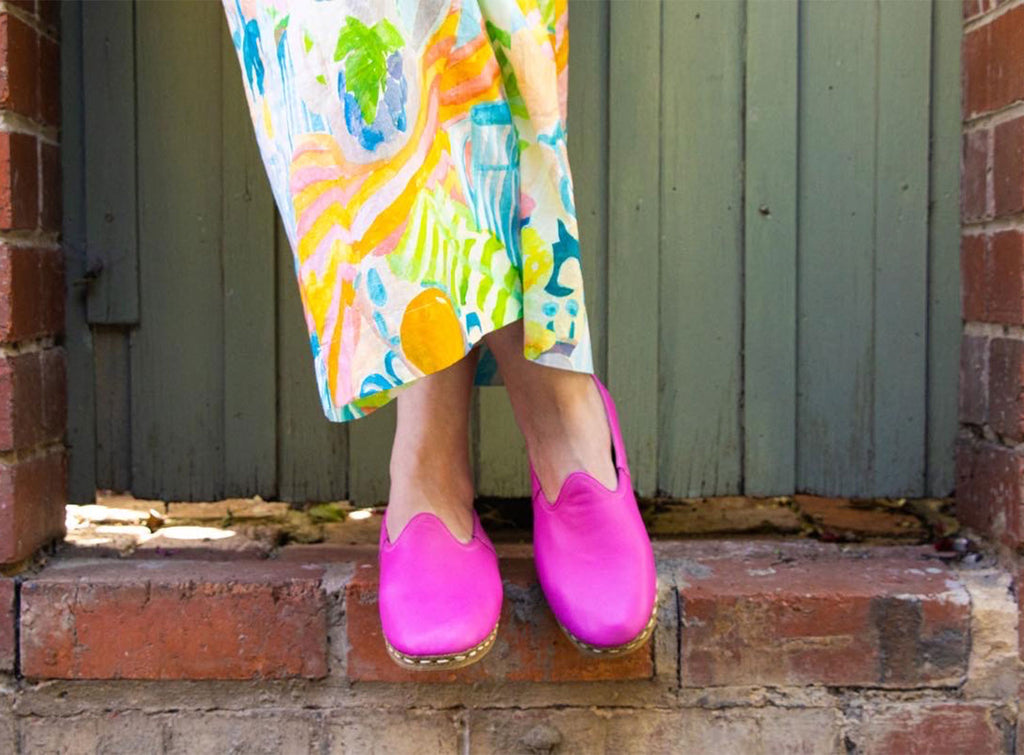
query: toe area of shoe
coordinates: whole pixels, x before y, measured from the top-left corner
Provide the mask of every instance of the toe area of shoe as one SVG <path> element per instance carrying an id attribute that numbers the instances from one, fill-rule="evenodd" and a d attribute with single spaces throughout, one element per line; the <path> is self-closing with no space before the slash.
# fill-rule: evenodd
<path id="1" fill-rule="evenodd" d="M 417 589 L 409 590 L 400 585 L 382 585 L 379 594 L 380 617 L 383 634 L 392 647 L 404 654 L 412 656 L 429 656 L 453 654 L 471 649 L 481 644 L 492 634 L 500 619 L 502 596 L 501 580 L 496 571 L 492 574 L 478 572 L 475 576 L 475 584 L 472 590 L 446 589 L 446 585 L 422 585 Z"/>
<path id="2" fill-rule="evenodd" d="M 647 627 L 656 608 L 656 588 L 643 588 L 623 592 L 616 596 L 606 594 L 576 595 L 572 605 L 563 604 L 559 617 L 561 624 L 579 641 L 599 647 L 613 647 L 628 643 L 642 634 Z"/>

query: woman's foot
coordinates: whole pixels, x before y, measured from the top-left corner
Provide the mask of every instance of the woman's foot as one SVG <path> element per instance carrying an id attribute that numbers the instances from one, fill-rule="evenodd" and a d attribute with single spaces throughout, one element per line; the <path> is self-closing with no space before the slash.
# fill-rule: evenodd
<path id="1" fill-rule="evenodd" d="M 496 553 L 475 512 L 470 513 L 473 524 L 472 539 L 467 543 L 457 541 L 444 523 L 431 513 L 419 513 L 408 522 L 398 542 L 389 542 L 386 536 L 387 511 L 380 532 L 378 602 L 382 631 L 389 656 L 400 666 L 411 669 L 454 669 L 480 660 L 495 643 L 503 599 L 503 587 Z"/>
<path id="2" fill-rule="evenodd" d="M 468 440 L 470 397 L 478 350 L 445 370 L 417 380 L 397 397 L 398 417 L 390 464 L 391 482 L 388 506 L 381 524 L 378 558 L 380 571 L 378 599 L 382 631 L 389 656 L 402 667 L 412 669 L 454 669 L 480 660 L 494 644 L 503 600 L 503 590 L 496 553 L 473 508 L 473 489 Z"/>
<path id="3" fill-rule="evenodd" d="M 535 470 L 531 470 L 534 553 L 538 579 L 553 614 L 572 642 L 583 652 L 601 657 L 632 652 L 644 645 L 654 629 L 657 609 L 657 576 L 652 547 L 634 495 L 626 453 L 613 400 L 596 376 L 588 376 L 601 396 L 615 454 L 618 481 L 613 490 L 588 474 L 572 474 L 553 500 L 542 491 Z"/>
<path id="4" fill-rule="evenodd" d="M 529 459 L 548 499 L 555 500 L 564 481 L 573 471 L 585 471 L 610 490 L 616 486 L 616 474 L 612 459 L 610 431 L 601 395 L 589 374 L 541 366 L 523 356 L 523 324 L 520 320 L 486 336 L 487 343 L 497 359 L 516 419 L 525 439 Z"/>
<path id="5" fill-rule="evenodd" d="M 419 379 L 397 396 L 397 421 L 390 463 L 390 487 L 386 521 L 388 538 L 393 544 L 413 516 L 424 511 L 436 514 L 460 542 L 469 543 L 473 532 L 473 508 L 474 494 L 469 445 L 470 398 L 478 351 L 474 349 L 469 355 L 445 370 Z"/>
<path id="6" fill-rule="evenodd" d="M 526 439 L 531 468 L 534 558 L 539 582 L 556 620 L 575 645 L 583 651 L 600 657 L 637 651 L 650 637 L 656 621 L 657 579 L 652 547 L 636 502 L 614 402 L 595 375 L 543 367 L 522 356 L 523 334 L 521 323 L 495 332 L 488 344 L 495 353 L 519 425 Z"/>

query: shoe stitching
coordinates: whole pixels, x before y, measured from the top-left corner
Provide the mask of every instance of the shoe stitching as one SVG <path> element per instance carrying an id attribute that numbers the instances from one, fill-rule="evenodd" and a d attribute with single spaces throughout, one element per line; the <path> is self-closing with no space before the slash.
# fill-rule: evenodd
<path id="1" fill-rule="evenodd" d="M 656 601 L 648 622 L 638 635 L 626 643 L 620 645 L 605 647 L 593 645 L 578 638 L 569 631 L 561 621 L 556 619 L 559 625 L 572 642 L 582 649 L 594 654 L 609 655 L 615 655 L 629 652 L 645 642 L 655 625 L 658 609 L 658 605 Z"/>
<path id="2" fill-rule="evenodd" d="M 466 652 L 441 656 L 413 656 L 402 653 L 392 646 L 385 637 L 385 645 L 390 655 L 405 665 L 445 665 L 466 660 L 486 651 L 496 638 L 500 622 L 498 623 L 484 640 Z"/>

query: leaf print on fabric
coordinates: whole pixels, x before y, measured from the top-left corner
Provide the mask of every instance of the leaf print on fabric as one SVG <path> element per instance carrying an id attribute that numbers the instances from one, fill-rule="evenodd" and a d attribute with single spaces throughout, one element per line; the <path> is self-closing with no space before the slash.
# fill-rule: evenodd
<path id="1" fill-rule="evenodd" d="M 442 189 L 438 188 L 431 192 L 425 191 L 418 197 L 403 235 L 395 249 L 387 257 L 389 269 L 398 278 L 439 288 L 447 293 L 467 330 L 470 323 L 489 325 L 488 330 L 506 323 L 510 316 L 518 317 L 520 313 L 521 285 L 518 270 L 511 265 L 503 245 L 491 232 L 477 229 L 472 213 L 469 208 L 445 195 Z"/>
<path id="2" fill-rule="evenodd" d="M 371 126 L 376 118 L 377 106 L 386 84 L 388 73 L 388 57 L 406 44 L 400 33 L 385 17 L 369 28 L 359 18 L 348 16 L 344 27 L 340 30 L 334 55 L 335 61 L 343 61 L 346 89 L 357 99 L 364 122 Z"/>

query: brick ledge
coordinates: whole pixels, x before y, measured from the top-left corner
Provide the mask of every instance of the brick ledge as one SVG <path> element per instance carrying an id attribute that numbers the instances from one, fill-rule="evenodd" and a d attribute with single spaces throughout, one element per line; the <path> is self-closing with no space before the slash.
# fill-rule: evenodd
<path id="1" fill-rule="evenodd" d="M 363 682 L 562 682 L 632 680 L 679 688 L 816 685 L 898 689 L 946 689 L 967 683 L 971 656 L 972 600 L 964 572 L 937 559 L 931 547 L 840 546 L 806 541 L 704 541 L 656 542 L 661 590 L 658 631 L 649 647 L 626 658 L 595 660 L 581 656 L 560 633 L 537 585 L 529 546 L 501 546 L 506 598 L 499 640 L 484 662 L 456 671 L 408 672 L 394 665 L 385 654 L 377 616 L 375 552 L 362 546 L 297 545 L 285 547 L 276 559 L 241 562 L 187 560 L 55 558 L 34 574 L 0 581 L 0 670 L 14 670 L 25 679 L 126 679 L 145 680 L 334 678 Z"/>

